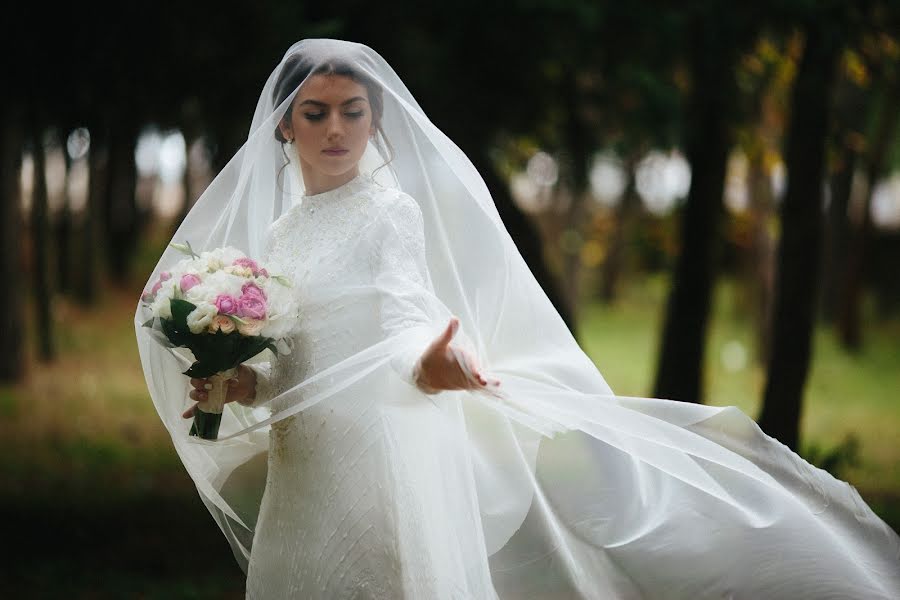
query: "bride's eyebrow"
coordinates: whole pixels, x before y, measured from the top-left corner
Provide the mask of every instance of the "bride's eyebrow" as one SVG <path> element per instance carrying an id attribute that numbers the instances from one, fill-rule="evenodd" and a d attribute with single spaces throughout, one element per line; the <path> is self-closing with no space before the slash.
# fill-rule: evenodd
<path id="1" fill-rule="evenodd" d="M 307 104 L 311 104 L 324 107 L 330 106 L 327 103 L 312 99 L 308 99 L 299 103 L 298 107 Z M 345 101 L 340 104 L 343 105 L 347 105 L 355 101 L 361 100 L 367 102 L 366 98 L 360 96 L 356 96 Z"/>

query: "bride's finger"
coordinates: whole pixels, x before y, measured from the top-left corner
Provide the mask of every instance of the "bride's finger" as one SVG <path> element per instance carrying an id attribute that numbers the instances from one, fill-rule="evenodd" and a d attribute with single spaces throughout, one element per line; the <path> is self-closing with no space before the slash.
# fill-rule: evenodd
<path id="1" fill-rule="evenodd" d="M 191 378 L 190 383 L 194 388 L 199 389 L 211 389 L 212 385 L 209 383 L 207 378 Z"/>
<path id="2" fill-rule="evenodd" d="M 469 353 L 462 349 L 454 348 L 454 353 L 457 358 L 457 362 L 466 378 L 467 382 L 471 384 L 471 387 L 480 388 L 483 384 L 475 364 L 474 359 Z"/>
<path id="3" fill-rule="evenodd" d="M 448 324 L 438 336 L 431 342 L 430 347 L 438 347 L 447 346 L 455 335 L 458 328 L 458 320 L 456 317 L 452 317 L 448 323 Z"/>
<path id="4" fill-rule="evenodd" d="M 482 374 L 475 357 L 464 351 L 463 351 L 467 364 L 469 370 L 472 375 L 473 381 L 483 386 L 487 384 L 487 381 Z"/>
<path id="5" fill-rule="evenodd" d="M 200 403 L 196 403 L 185 411 L 182 416 L 184 417 L 182 418 L 189 418 L 193 415 L 195 411 L 197 406 Z"/>

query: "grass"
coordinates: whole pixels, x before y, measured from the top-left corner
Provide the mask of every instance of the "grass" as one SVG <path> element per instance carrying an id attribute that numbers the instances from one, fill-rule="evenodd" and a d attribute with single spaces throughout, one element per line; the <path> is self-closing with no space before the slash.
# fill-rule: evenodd
<path id="1" fill-rule="evenodd" d="M 900 320 L 870 323 L 864 333 L 865 345 L 861 353 L 854 355 L 842 349 L 832 330 L 821 326 L 815 330 L 812 365 L 805 392 L 801 422 L 801 454 L 809 460 L 814 453 L 843 452 L 848 436 L 858 439 L 858 464 L 844 464 L 836 474 L 856 487 L 871 506 L 896 529 L 900 529 L 900 446 L 897 434 L 900 429 Z M 584 309 L 580 329 L 582 345 L 617 394 L 651 397 L 653 376 L 657 360 L 662 314 L 668 287 L 665 277 L 654 276 L 628 282 L 614 306 L 591 304 Z M 755 420 L 759 413 L 765 381 L 765 368 L 754 360 L 755 325 L 743 315 L 740 286 L 728 279 L 721 279 L 717 287 L 704 367 L 705 402 L 714 406 L 735 405 Z M 746 362 L 742 367 L 724 360 L 738 345 L 745 350 Z"/>
<path id="2" fill-rule="evenodd" d="M 61 298 L 55 305 L 58 360 L 40 365 L 28 347 L 29 374 L 21 384 L 0 387 L 0 436 L 4 459 L 0 463 L 0 507 L 11 516 L 8 540 L 15 549 L 20 565 L 0 585 L 2 597 L 55 597 L 63 593 L 68 598 L 243 598 L 243 578 L 225 540 L 205 508 L 175 452 L 148 395 L 136 347 L 132 319 L 140 284 L 128 290 L 105 289 L 101 306 L 87 311 Z M 900 427 L 900 353 L 896 352 L 900 323 L 879 323 L 866 331 L 866 348 L 858 357 L 844 354 L 828 330 L 816 331 L 814 363 L 805 399 L 802 427 L 803 440 L 827 449 L 835 447 L 848 433 L 860 436 L 859 463 L 842 474 L 895 529 L 900 523 L 900 446 L 895 440 Z M 667 286 L 663 277 L 632 281 L 614 306 L 589 305 L 582 314 L 583 345 L 617 394 L 649 396 L 657 349 L 659 325 Z M 726 280 L 718 288 L 706 362 L 707 401 L 716 405 L 736 405 L 755 418 L 764 381 L 763 370 L 750 359 L 744 367 L 729 371 L 720 359 L 725 348 L 752 347 L 753 325 L 740 317 L 738 288 Z M 200 573 L 195 570 L 200 561 L 214 566 Z"/>
<path id="3" fill-rule="evenodd" d="M 102 305 L 87 311 L 61 297 L 55 305 L 57 359 L 47 365 L 36 362 L 32 345 L 28 347 L 28 373 L 20 385 L 0 386 L 0 436 L 4 459 L 0 463 L 0 509 L 11 517 L 5 530 L 18 564 L 0 582 L 0 596 L 12 598 L 122 598 L 161 599 L 244 598 L 243 574 L 180 461 L 148 395 L 137 350 L 132 320 L 137 293 L 108 288 L 101 294 Z M 194 566 L 201 563 L 209 566 L 200 571 Z"/>

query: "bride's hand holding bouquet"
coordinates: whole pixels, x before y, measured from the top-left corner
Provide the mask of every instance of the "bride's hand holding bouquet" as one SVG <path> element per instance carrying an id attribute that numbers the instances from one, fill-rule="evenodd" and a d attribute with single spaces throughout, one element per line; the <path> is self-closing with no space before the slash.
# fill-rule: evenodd
<path id="1" fill-rule="evenodd" d="M 248 404 L 255 399 L 256 373 L 245 365 L 241 364 L 237 368 L 237 374 L 233 377 L 226 380 L 226 395 L 223 403 L 236 401 L 240 404 Z M 213 384 L 209 378 L 192 378 L 189 383 L 195 388 L 189 392 L 189 397 L 197 402 L 182 414 L 182 418 L 191 418 L 195 413 L 200 403 L 207 401 L 209 392 L 213 388 Z"/>
<path id="2" fill-rule="evenodd" d="M 291 283 L 285 276 L 270 274 L 267 269 L 238 250 L 228 247 L 198 254 L 186 243 L 171 246 L 190 255 L 162 274 L 150 289 L 140 298 L 151 316 L 144 324 L 159 343 L 169 348 L 184 347 L 193 353 L 195 362 L 183 373 L 191 377 L 191 385 L 195 388 L 189 396 L 199 402 L 184 413 L 186 419 L 193 413 L 194 421 L 190 434 L 206 439 L 216 439 L 224 405 L 227 401 L 240 400 L 242 404 L 252 399 L 256 375 L 242 363 L 268 348 L 277 353 L 289 354 L 288 334 L 298 321 L 298 305 L 290 291 Z"/>

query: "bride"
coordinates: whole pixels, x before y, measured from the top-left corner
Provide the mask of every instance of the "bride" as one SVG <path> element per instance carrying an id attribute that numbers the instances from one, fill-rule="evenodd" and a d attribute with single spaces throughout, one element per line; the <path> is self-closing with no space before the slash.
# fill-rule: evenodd
<path id="1" fill-rule="evenodd" d="M 138 343 L 150 394 L 180 456 L 246 575 L 248 599 L 314 598 L 437 599 L 685 598 L 794 599 L 900 598 L 900 540 L 850 485 L 815 467 L 766 434 L 739 409 L 615 395 L 578 345 L 528 269 L 505 229 L 481 177 L 461 150 L 435 128 L 392 68 L 368 46 L 340 40 L 306 39 L 291 46 L 262 89 L 247 141 L 196 203 L 173 238 L 207 250 L 227 244 L 278 267 L 292 279 L 302 309 L 284 354 L 267 353 L 241 366 L 230 389 L 217 441 L 188 436 L 189 418 L 204 399 L 207 380 L 181 375 L 190 361 L 153 343 L 135 315 Z M 149 281 L 180 258 L 167 248 Z"/>

